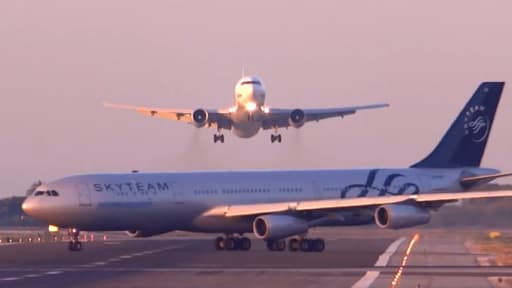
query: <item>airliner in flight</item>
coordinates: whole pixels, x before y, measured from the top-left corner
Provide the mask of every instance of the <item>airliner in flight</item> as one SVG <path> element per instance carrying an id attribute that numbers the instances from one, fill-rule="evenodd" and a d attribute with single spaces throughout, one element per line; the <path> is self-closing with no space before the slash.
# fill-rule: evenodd
<path id="1" fill-rule="evenodd" d="M 397 229 L 429 223 L 431 211 L 455 200 L 512 196 L 512 191 L 469 191 L 476 186 L 511 174 L 479 166 L 487 143 L 500 97 L 504 86 L 504 82 L 487 82 L 481 84 L 434 150 L 425 158 L 408 168 L 398 169 L 236 171 L 169 173 L 89 174 L 62 178 L 40 186 L 24 201 L 22 208 L 28 215 L 52 225 L 68 229 L 72 238 L 68 248 L 74 251 L 82 249 L 78 236 L 80 231 L 125 231 L 133 237 L 148 237 L 176 230 L 216 233 L 221 234 L 214 240 L 214 247 L 219 250 L 250 250 L 252 241 L 243 234 L 253 233 L 256 238 L 265 240 L 269 251 L 284 251 L 323 251 L 326 245 L 322 238 L 307 238 L 308 230 L 315 226 L 373 224 L 384 229 Z"/>
<path id="2" fill-rule="evenodd" d="M 306 122 L 315 121 L 336 117 L 342 117 L 353 114 L 358 110 L 380 108 L 390 106 L 386 104 L 378 104 L 362 106 L 314 109 L 287 109 L 271 108 L 265 105 L 265 89 L 260 79 L 254 76 L 246 76 L 239 80 L 235 87 L 235 104 L 232 108 L 220 110 L 216 109 L 166 109 L 121 105 L 107 103 L 103 105 L 109 107 L 133 110 L 145 115 L 189 123 L 198 128 L 203 127 L 216 128 L 218 133 L 213 136 L 214 143 L 224 143 L 224 135 L 220 132 L 224 130 L 231 130 L 234 135 L 243 138 L 249 138 L 257 134 L 260 129 L 266 130 L 273 129 L 274 133 L 270 137 L 272 143 L 276 142 L 281 143 L 282 137 L 278 132 L 278 128 L 287 128 L 291 126 L 297 128 L 302 127 Z"/>

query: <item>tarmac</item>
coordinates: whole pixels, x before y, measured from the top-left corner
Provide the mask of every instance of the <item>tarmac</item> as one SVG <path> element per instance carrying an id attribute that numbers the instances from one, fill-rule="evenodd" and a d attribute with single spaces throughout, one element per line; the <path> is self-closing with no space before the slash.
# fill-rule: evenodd
<path id="1" fill-rule="evenodd" d="M 110 234 L 95 233 L 93 242 L 89 233 L 82 252 L 69 252 L 65 241 L 38 241 L 0 244 L 0 287 L 245 287 L 463 287 L 507 287 L 489 280 L 512 276 L 512 267 L 492 266 L 480 266 L 479 257 L 489 257 L 469 250 L 466 243 L 474 236 L 482 233 L 480 229 L 459 230 L 423 229 L 393 231 L 370 227 L 317 228 L 312 231 L 310 237 L 325 237 L 326 249 L 323 253 L 309 252 L 268 252 L 263 241 L 252 239 L 253 246 L 250 251 L 214 251 L 213 240 L 217 235 L 182 233 L 172 233 L 153 238 L 133 239 L 118 233 Z"/>

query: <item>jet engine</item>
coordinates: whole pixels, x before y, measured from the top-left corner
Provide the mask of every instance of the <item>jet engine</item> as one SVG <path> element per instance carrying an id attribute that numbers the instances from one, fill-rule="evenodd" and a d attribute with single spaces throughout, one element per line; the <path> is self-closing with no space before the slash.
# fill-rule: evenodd
<path id="1" fill-rule="evenodd" d="M 170 231 L 144 230 L 129 230 L 125 232 L 131 237 L 136 238 L 144 238 L 153 236 L 169 232 Z"/>
<path id="2" fill-rule="evenodd" d="M 202 109 L 195 109 L 192 114 L 193 122 L 194 126 L 195 126 L 198 128 L 205 126 L 208 120 L 208 114 L 206 110 Z"/>
<path id="3" fill-rule="evenodd" d="M 305 121 L 305 113 L 303 110 L 299 109 L 295 109 L 291 111 L 289 120 L 289 124 L 295 128 L 299 128 L 304 125 Z"/>
<path id="4" fill-rule="evenodd" d="M 306 221 L 292 216 L 286 215 L 264 215 L 256 218 L 253 222 L 253 231 L 256 237 L 260 239 L 281 239 L 290 236 L 306 233 L 309 227 Z"/>
<path id="5" fill-rule="evenodd" d="M 385 205 L 378 207 L 375 211 L 374 218 L 376 223 L 380 228 L 395 229 L 405 228 L 428 223 L 430 219 L 430 213 L 428 209 L 412 205 L 400 204 L 392 204 L 390 205 Z"/>

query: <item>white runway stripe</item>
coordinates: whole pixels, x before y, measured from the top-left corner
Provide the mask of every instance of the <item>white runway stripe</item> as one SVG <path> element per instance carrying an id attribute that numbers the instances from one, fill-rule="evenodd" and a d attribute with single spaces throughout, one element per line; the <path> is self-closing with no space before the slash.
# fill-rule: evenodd
<path id="1" fill-rule="evenodd" d="M 393 242 L 385 251 L 384 253 L 380 255 L 374 266 L 377 267 L 385 267 L 389 261 L 390 257 L 394 254 L 402 242 L 406 240 L 406 237 L 401 237 Z M 376 280 L 380 273 L 379 271 L 369 270 L 361 279 L 352 286 L 352 288 L 366 288 L 370 287 L 375 280 Z"/>

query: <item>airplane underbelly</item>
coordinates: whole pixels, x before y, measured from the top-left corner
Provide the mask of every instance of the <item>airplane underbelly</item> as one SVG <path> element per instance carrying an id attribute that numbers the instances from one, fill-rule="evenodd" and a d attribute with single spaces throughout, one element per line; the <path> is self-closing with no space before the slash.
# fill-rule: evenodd
<path id="1" fill-rule="evenodd" d="M 100 231 L 117 231 L 143 229 L 145 228 L 174 230 L 186 228 L 191 219 L 202 212 L 201 207 L 191 207 L 185 204 L 179 204 L 167 202 L 135 202 L 131 203 L 121 202 L 108 202 L 100 203 L 96 206 L 86 207 L 80 207 L 69 212 L 67 217 L 59 217 L 61 223 L 54 223 L 60 227 L 76 227 L 83 230 Z"/>
<path id="2" fill-rule="evenodd" d="M 249 138 L 257 134 L 260 128 L 261 128 L 261 124 L 258 122 L 252 121 L 248 121 L 250 122 L 235 122 L 233 125 L 232 133 L 241 138 Z"/>

